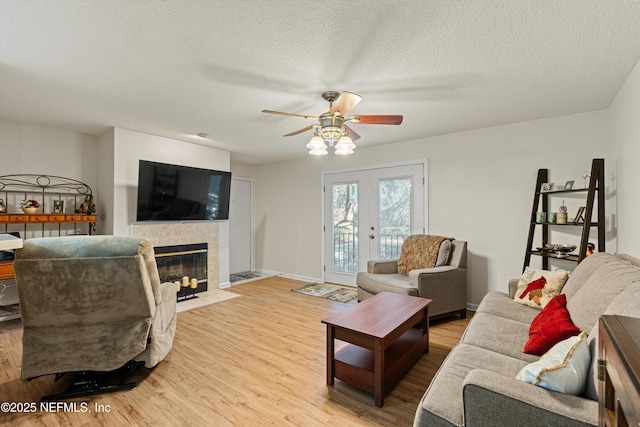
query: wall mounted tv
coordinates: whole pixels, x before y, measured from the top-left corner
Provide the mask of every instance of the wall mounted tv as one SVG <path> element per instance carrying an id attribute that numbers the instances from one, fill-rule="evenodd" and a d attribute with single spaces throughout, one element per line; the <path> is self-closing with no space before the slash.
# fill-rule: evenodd
<path id="1" fill-rule="evenodd" d="M 229 213 L 231 178 L 231 172 L 219 171 L 140 160 L 137 199 L 137 221 L 179 221 L 202 220 L 227 220 Z"/>

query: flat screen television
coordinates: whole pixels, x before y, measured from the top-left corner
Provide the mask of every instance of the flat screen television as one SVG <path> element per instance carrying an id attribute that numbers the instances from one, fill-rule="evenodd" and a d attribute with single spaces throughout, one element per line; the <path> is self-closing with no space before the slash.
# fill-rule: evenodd
<path id="1" fill-rule="evenodd" d="M 205 169 L 140 160 L 137 196 L 137 221 L 175 221 L 204 220 L 227 220 L 229 216 L 231 177 L 230 172 Z"/>

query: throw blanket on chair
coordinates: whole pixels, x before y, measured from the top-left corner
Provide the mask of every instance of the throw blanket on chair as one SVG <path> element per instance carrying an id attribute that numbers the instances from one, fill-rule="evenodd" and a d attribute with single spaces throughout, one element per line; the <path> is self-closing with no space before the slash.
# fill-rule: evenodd
<path id="1" fill-rule="evenodd" d="M 409 271 L 416 269 L 431 268 L 435 267 L 437 261 L 440 245 L 445 240 L 455 240 L 452 238 L 429 235 L 413 235 L 406 238 L 402 247 L 401 255 L 398 261 L 398 273 L 407 275 Z"/>

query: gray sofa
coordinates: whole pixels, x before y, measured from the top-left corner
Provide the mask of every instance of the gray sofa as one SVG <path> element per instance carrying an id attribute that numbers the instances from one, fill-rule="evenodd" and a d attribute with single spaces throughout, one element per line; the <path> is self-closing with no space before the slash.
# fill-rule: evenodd
<path id="1" fill-rule="evenodd" d="M 444 265 L 429 268 L 412 270 L 406 275 L 398 274 L 397 259 L 389 260 L 378 260 L 368 261 L 367 272 L 359 272 L 356 279 L 358 300 L 362 301 L 380 292 L 384 291 L 428 298 L 433 300 L 429 307 L 429 317 L 435 317 L 459 312 L 462 318 L 466 318 L 467 294 L 467 241 L 453 240 Z"/>
<path id="2" fill-rule="evenodd" d="M 598 253 L 584 259 L 570 276 L 562 290 L 567 299 L 567 308 L 573 322 L 582 330 L 588 333 L 588 342 L 592 357 L 586 389 L 580 397 L 551 391 L 515 379 L 518 372 L 526 365 L 540 357 L 522 353 L 527 340 L 530 323 L 540 311 L 512 301 L 517 281 L 509 282 L 510 294 L 492 291 L 484 297 L 458 345 L 453 348 L 432 380 L 417 409 L 413 426 L 578 426 L 598 424 L 597 381 L 595 373 L 598 318 L 604 313 L 640 318 L 640 260 L 630 256 Z"/>

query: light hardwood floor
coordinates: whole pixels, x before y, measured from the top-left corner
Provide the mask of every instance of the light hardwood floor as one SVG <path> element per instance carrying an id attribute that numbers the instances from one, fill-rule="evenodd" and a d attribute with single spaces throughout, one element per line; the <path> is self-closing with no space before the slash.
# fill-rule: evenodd
<path id="1" fill-rule="evenodd" d="M 78 404 L 85 402 L 90 413 L 68 411 L 0 414 L 0 425 L 27 425 L 184 426 L 338 426 L 411 426 L 418 403 L 435 372 L 453 345 L 457 343 L 468 321 L 455 317 L 431 323 L 430 349 L 399 382 L 385 399 L 383 408 L 376 408 L 370 396 L 360 393 L 344 393 L 326 386 L 325 327 L 321 319 L 352 306 L 356 302 L 340 303 L 289 291 L 302 283 L 290 279 L 275 277 L 234 286 L 230 290 L 240 297 L 178 314 L 178 324 L 172 350 L 165 360 L 143 378 L 136 389 L 75 399 Z M 0 402 L 38 402 L 41 396 L 62 391 L 62 384 L 53 383 L 53 376 L 40 377 L 26 384 L 20 381 L 21 321 L 0 322 Z M 102 405 L 108 412 L 98 412 L 95 405 Z"/>

